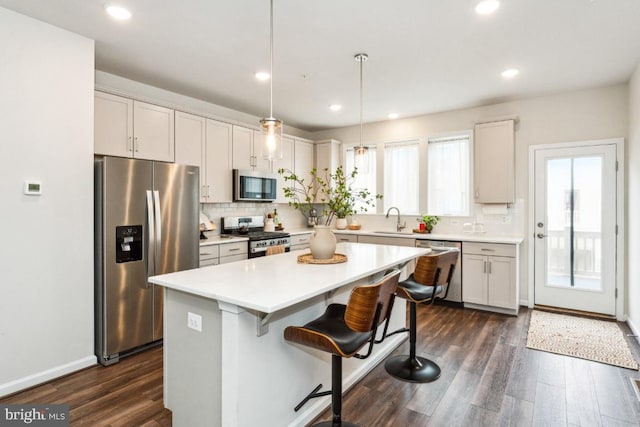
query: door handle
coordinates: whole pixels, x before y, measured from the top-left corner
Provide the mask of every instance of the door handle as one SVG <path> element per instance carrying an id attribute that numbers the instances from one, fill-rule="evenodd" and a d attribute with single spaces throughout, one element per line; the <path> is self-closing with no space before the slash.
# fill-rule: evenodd
<path id="1" fill-rule="evenodd" d="M 156 243 L 155 245 L 156 263 L 159 264 L 159 260 L 161 259 L 162 241 L 161 229 L 162 227 L 160 205 L 160 198 L 158 189 L 153 191 L 155 212 L 154 214 L 155 218 L 156 232 Z M 158 265 L 155 266 L 154 274 L 159 274 L 158 269 L 159 271 Z"/>
<path id="2" fill-rule="evenodd" d="M 153 250 L 156 244 L 155 236 L 154 209 L 152 192 L 148 190 L 146 191 L 147 211 L 147 224 L 148 244 L 146 253 L 147 259 L 146 268 L 147 266 L 146 279 L 155 272 L 155 254 Z M 145 287 L 149 287 L 147 279 L 145 280 Z"/>
<path id="3" fill-rule="evenodd" d="M 536 236 L 537 238 L 541 239 L 543 238 L 548 236 L 542 233 L 537 233 Z"/>

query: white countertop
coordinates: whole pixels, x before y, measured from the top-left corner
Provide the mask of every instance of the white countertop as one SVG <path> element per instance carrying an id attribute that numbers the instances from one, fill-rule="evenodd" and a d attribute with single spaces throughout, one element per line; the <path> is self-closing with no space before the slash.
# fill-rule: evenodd
<path id="1" fill-rule="evenodd" d="M 386 233 L 382 232 L 376 232 L 372 230 L 362 230 L 333 230 L 334 233 L 344 234 L 363 235 L 386 237 L 392 237 L 409 238 L 421 240 L 436 240 L 470 242 L 504 243 L 507 244 L 520 244 L 524 239 L 520 236 L 495 235 L 484 233 L 462 233 L 450 234 L 420 233 L 404 232 L 400 233 L 390 232 Z"/>
<path id="2" fill-rule="evenodd" d="M 404 263 L 416 257 L 430 252 L 430 249 L 409 247 L 351 243 L 339 243 L 335 252 L 347 255 L 348 261 L 344 263 L 326 265 L 297 263 L 297 256 L 307 252 L 297 251 L 265 257 L 254 258 L 236 262 L 150 277 L 149 282 L 169 288 L 267 313 L 271 313 L 293 305 L 355 281 Z"/>

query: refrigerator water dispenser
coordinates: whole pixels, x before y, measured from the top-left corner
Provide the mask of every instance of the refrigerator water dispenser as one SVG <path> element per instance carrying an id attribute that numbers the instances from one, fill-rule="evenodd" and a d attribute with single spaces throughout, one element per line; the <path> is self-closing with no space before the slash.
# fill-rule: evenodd
<path id="1" fill-rule="evenodd" d="M 142 260 L 143 255 L 142 234 L 142 225 L 136 225 L 132 226 L 116 226 L 116 263 L 122 263 Z"/>

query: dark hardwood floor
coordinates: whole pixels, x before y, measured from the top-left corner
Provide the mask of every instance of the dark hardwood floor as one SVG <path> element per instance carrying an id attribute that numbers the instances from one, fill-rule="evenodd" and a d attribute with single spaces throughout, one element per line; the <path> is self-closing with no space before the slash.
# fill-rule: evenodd
<path id="1" fill-rule="evenodd" d="M 440 380 L 427 384 L 412 384 L 391 379 L 381 364 L 345 394 L 343 404 L 343 419 L 366 426 L 640 426 L 640 407 L 630 378 L 640 379 L 639 372 L 589 361 L 527 349 L 525 345 L 530 312 L 525 308 L 517 318 L 477 311 L 440 306 L 420 306 L 418 310 L 418 353 L 439 362 L 443 372 Z M 162 407 L 162 350 L 157 348 L 128 358 L 109 368 L 96 366 L 0 400 L 0 403 L 69 403 L 71 410 L 71 426 L 171 426 L 171 413 Z M 406 342 L 395 353 L 406 353 L 409 346 Z M 637 344 L 631 340 L 636 357 L 640 352 Z M 325 420 L 331 417 L 328 410 L 319 418 Z"/>

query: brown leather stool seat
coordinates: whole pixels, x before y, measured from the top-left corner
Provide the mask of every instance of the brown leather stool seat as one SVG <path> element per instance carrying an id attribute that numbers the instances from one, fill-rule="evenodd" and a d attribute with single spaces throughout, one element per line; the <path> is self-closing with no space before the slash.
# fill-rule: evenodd
<path id="1" fill-rule="evenodd" d="M 399 283 L 396 292 L 396 296 L 408 300 L 410 305 L 410 325 L 408 330 L 410 334 L 410 354 L 395 356 L 386 361 L 385 368 L 390 375 L 401 380 L 420 383 L 430 382 L 439 378 L 441 372 L 440 368 L 435 362 L 416 355 L 416 303 L 431 303 L 440 298 L 446 298 L 453 273 L 459 254 L 458 249 L 426 255 L 419 258 L 414 273 L 406 280 Z M 406 332 L 407 328 L 391 333 Z"/>
<path id="2" fill-rule="evenodd" d="M 309 399 L 332 394 L 332 408 L 333 416 L 332 421 L 317 424 L 317 426 L 354 426 L 354 424 L 341 421 L 342 391 L 342 358 L 353 357 L 364 359 L 371 354 L 378 326 L 388 319 L 391 311 L 393 297 L 397 286 L 400 272 L 395 270 L 384 277 L 376 283 L 358 286 L 352 290 L 347 305 L 341 304 L 330 304 L 322 315 L 302 326 L 290 326 L 285 329 L 284 336 L 286 340 L 327 352 L 332 354 L 332 391 L 317 392 L 323 385 L 318 386 L 297 405 L 293 410 L 298 411 Z M 367 344 L 369 344 L 368 352 L 364 356 L 356 353 Z"/>

